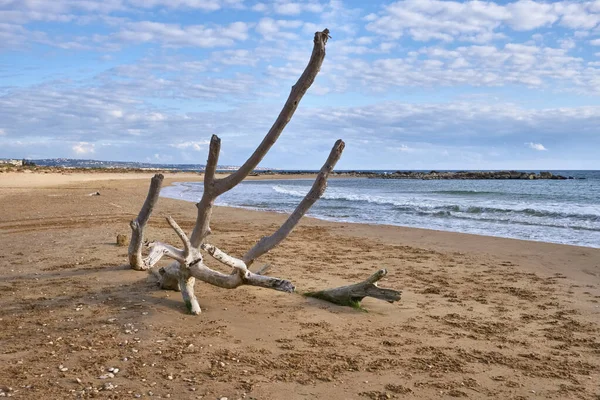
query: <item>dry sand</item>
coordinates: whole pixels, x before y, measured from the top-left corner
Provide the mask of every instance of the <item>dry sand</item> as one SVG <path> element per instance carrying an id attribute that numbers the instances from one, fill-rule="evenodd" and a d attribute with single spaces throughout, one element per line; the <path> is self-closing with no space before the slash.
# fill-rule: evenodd
<path id="1" fill-rule="evenodd" d="M 600 249 L 596 249 L 395 227 L 332 223 L 306 218 L 285 242 L 259 261 L 272 263 L 270 274 L 292 280 L 300 292 L 359 281 L 380 267 L 390 270 L 381 286 L 403 290 L 403 299 L 395 305 L 368 299 L 363 302 L 368 313 L 302 297 L 253 287 L 224 290 L 200 282 L 196 287 L 203 313 L 199 316 L 187 316 L 179 293 L 159 291 L 143 272 L 132 271 L 125 265 L 127 248 L 114 245 L 117 233 L 129 234 L 128 222 L 137 214 L 147 192 L 149 174 L 0 174 L 0 389 L 18 399 L 114 398 L 233 399 L 386 399 L 391 398 L 600 399 Z M 234 255 L 240 255 L 263 235 L 272 231 L 285 219 L 284 215 L 218 207 L 214 215 L 212 242 Z M 194 204 L 161 198 L 148 228 L 148 237 L 178 243 L 163 217 L 170 214 L 188 231 L 195 222 Z M 200 179 L 197 174 L 178 174 L 166 177 L 167 181 Z M 120 369 L 113 378 L 100 379 L 110 367 Z M 87 196 L 98 190 L 101 196 Z"/>

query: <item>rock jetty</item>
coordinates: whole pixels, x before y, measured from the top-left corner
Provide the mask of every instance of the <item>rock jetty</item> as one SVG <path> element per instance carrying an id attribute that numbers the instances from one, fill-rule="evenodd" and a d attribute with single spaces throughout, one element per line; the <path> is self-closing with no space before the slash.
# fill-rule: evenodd
<path id="1" fill-rule="evenodd" d="M 508 179 L 529 180 L 556 180 L 575 179 L 572 177 L 568 177 L 560 175 L 555 175 L 548 171 L 538 173 L 530 172 L 508 171 L 432 171 L 428 172 L 416 171 L 403 171 L 387 172 L 383 173 L 379 172 L 355 171 L 332 172 L 332 176 L 356 177 L 386 179 L 409 179 L 432 180 L 504 180 Z M 267 175 L 282 174 L 280 175 L 314 174 L 314 172 L 300 171 L 282 171 L 269 170 L 265 171 L 255 171 L 254 175 Z"/>
<path id="2" fill-rule="evenodd" d="M 446 172 L 440 172 L 434 171 L 426 172 L 396 171 L 396 172 L 385 174 L 379 174 L 378 178 L 389 179 L 412 179 L 435 180 L 471 180 L 484 179 L 488 180 L 505 179 L 533 180 L 548 179 L 562 180 L 569 178 L 561 175 L 554 175 L 549 172 L 534 173 L 513 171 L 468 171 Z"/>

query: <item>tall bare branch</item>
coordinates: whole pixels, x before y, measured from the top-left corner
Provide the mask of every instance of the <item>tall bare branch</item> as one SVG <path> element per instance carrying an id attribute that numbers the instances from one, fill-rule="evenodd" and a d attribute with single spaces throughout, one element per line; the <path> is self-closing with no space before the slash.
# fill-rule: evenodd
<path id="1" fill-rule="evenodd" d="M 214 179 L 214 171 L 210 174 L 211 156 L 215 161 L 214 168 L 218 157 L 218 149 L 216 152 L 217 156 L 213 158 L 213 142 L 218 142 L 218 138 L 211 140 L 211 149 L 205 177 L 209 177 L 210 186 L 205 183 L 203 196 L 197 205 L 198 209 L 196 224 L 191 236 L 191 242 L 194 247 L 198 248 L 210 232 L 209 225 L 215 198 L 231 189 L 241 182 L 251 171 L 255 169 L 279 137 L 283 130 L 291 119 L 301 100 L 314 81 L 321 67 L 326 53 L 325 49 L 330 30 L 326 29 L 322 32 L 315 32 L 313 50 L 309 61 L 303 73 L 293 87 L 287 100 L 275 122 L 260 144 L 249 158 L 237 171 L 222 179 Z"/>
<path id="2" fill-rule="evenodd" d="M 128 250 L 128 255 L 130 266 L 136 270 L 143 270 L 147 269 L 142 256 L 143 235 L 145 226 L 149 219 L 158 198 L 164 177 L 162 174 L 156 174 L 152 179 L 148 194 L 146 199 L 136 219 L 130 222 L 130 226 L 132 230 L 132 236 Z"/>
<path id="3" fill-rule="evenodd" d="M 325 49 L 327 41 L 329 37 L 329 30 L 326 29 L 322 32 L 316 32 L 314 38 L 314 44 L 312 54 L 309 62 L 303 73 L 296 83 L 292 88 L 291 92 L 285 104 L 278 117 L 263 140 L 254 152 L 244 164 L 234 173 L 225 178 L 219 180 L 214 184 L 219 194 L 226 192 L 241 182 L 261 161 L 278 138 L 285 127 L 291 119 L 300 101 L 315 79 L 320 69 L 326 54 Z"/>
<path id="4" fill-rule="evenodd" d="M 221 142 L 220 138 L 216 135 L 212 135 L 210 143 L 209 154 L 205 169 L 204 180 L 204 190 L 200 202 L 196 204 L 198 212 L 197 216 L 197 220 L 191 235 L 190 241 L 194 247 L 198 248 L 204 238 L 210 234 L 211 230 L 209 225 L 215 200 L 217 196 L 214 192 L 214 184 L 216 171 L 220 152 Z"/>
<path id="5" fill-rule="evenodd" d="M 218 161 L 220 153 L 221 141 L 219 137 L 213 134 L 211 138 L 209 150 L 209 154 L 207 162 L 205 169 L 204 180 L 204 190 L 208 192 L 212 192 L 211 188 L 212 188 L 214 182 L 215 174 L 218 165 Z"/>

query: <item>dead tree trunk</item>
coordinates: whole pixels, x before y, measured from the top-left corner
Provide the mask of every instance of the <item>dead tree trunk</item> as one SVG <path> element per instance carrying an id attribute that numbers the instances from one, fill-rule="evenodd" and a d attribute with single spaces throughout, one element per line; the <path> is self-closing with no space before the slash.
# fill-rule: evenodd
<path id="1" fill-rule="evenodd" d="M 204 176 L 204 190 L 201 200 L 196 205 L 198 210 L 195 226 L 189 238 L 171 217 L 167 217 L 168 222 L 181 240 L 183 245 L 182 249 L 160 242 L 149 243 L 149 255 L 142 260 L 141 251 L 144 227 L 158 198 L 163 175 L 157 175 L 153 178 L 148 195 L 138 217 L 131 223 L 132 233 L 132 241 L 129 250 L 129 258 L 131 267 L 139 270 L 152 268 L 164 256 L 175 260 L 171 265 L 155 270 L 161 289 L 181 290 L 183 299 L 190 313 L 199 314 L 201 310 L 194 292 L 195 279 L 223 288 L 232 289 L 242 285 L 258 286 L 285 292 L 293 292 L 295 288 L 293 284 L 286 280 L 263 275 L 264 270 L 258 273 L 251 272 L 248 268 L 254 260 L 272 249 L 288 236 L 300 220 L 326 189 L 327 179 L 341 155 L 345 145 L 341 139 L 336 142 L 309 192 L 282 226 L 270 236 L 264 237 L 240 259 L 231 256 L 205 241 L 210 232 L 210 220 L 214 203 L 217 197 L 235 187 L 256 167 L 276 141 L 293 115 L 300 101 L 313 82 L 320 69 L 325 56 L 325 47 L 329 38 L 329 32 L 326 28 L 324 32 L 315 32 L 313 50 L 310 60 L 303 73 L 294 86 L 286 102 L 273 125 L 255 151 L 237 171 L 222 179 L 215 179 L 221 143 L 219 138 L 214 134 L 211 139 L 208 158 Z M 212 270 L 204 264 L 201 250 L 222 263 L 232 268 L 232 273 L 226 274 Z"/>

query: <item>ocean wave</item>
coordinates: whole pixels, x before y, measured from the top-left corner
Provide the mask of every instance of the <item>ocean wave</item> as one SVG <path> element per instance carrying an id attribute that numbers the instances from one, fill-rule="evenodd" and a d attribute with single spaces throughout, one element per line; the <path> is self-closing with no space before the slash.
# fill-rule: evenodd
<path id="1" fill-rule="evenodd" d="M 434 187 L 428 182 L 421 185 L 411 182 L 392 185 L 388 182 L 376 185 L 360 183 L 353 187 L 351 181 L 332 182 L 323 197 L 310 211 L 311 216 L 325 220 L 377 224 L 385 224 L 498 236 L 597 247 L 600 239 L 600 209 L 591 190 L 584 190 L 575 196 L 572 191 L 528 191 L 520 186 L 523 182 L 512 182 L 504 193 L 504 186 L 478 186 L 454 187 L 461 190 L 453 190 L 444 184 Z M 292 212 L 299 200 L 305 196 L 310 187 L 295 181 L 277 182 L 246 183 L 219 198 L 218 205 L 257 210 L 265 210 L 288 213 Z M 197 201 L 202 196 L 202 184 L 193 182 L 164 187 L 161 196 Z"/>
<path id="2" fill-rule="evenodd" d="M 305 197 L 308 192 L 311 189 L 309 188 L 305 191 L 298 190 L 286 188 L 279 185 L 276 185 L 271 188 L 276 192 L 282 194 L 284 194 L 296 197 Z"/>
<path id="3" fill-rule="evenodd" d="M 538 227 L 557 228 L 577 230 L 583 231 L 600 232 L 600 227 L 593 227 L 577 225 L 567 224 L 558 224 L 547 221 L 532 221 L 509 219 L 502 219 L 490 217 L 474 218 L 472 216 L 460 215 L 453 215 L 452 218 L 466 220 L 483 222 L 507 224 L 515 225 L 533 226 Z"/>
<path id="4" fill-rule="evenodd" d="M 440 190 L 436 191 L 432 191 L 431 193 L 443 194 L 458 195 L 474 196 L 481 195 L 492 195 L 497 196 L 506 195 L 509 193 L 499 192 L 486 191 L 470 190 Z"/>
<path id="5" fill-rule="evenodd" d="M 556 218 L 563 219 L 567 218 L 591 221 L 600 221 L 600 215 L 596 214 L 578 213 L 573 213 L 561 212 L 529 208 L 504 208 L 488 207 L 471 206 L 464 208 L 458 210 L 470 214 L 491 214 L 495 213 L 504 214 L 523 214 L 528 216 L 544 218 Z"/>
<path id="6" fill-rule="evenodd" d="M 455 213 L 478 214 L 521 214 L 533 217 L 546 218 L 583 220 L 593 222 L 600 222 L 600 214 L 566 212 L 538 209 L 524 206 L 510 206 L 506 205 L 496 207 L 453 204 L 435 204 L 431 203 L 427 204 L 427 201 L 436 201 L 431 199 L 419 199 L 398 201 L 386 197 L 361 194 L 330 192 L 325 192 L 321 199 L 331 200 L 357 202 L 365 202 L 380 205 L 384 205 L 393 206 L 393 210 L 409 213 L 430 213 L 436 216 L 441 216 L 450 217 Z M 307 193 L 297 188 L 288 188 L 276 185 L 272 188 L 278 193 L 298 197 L 304 197 Z"/>
<path id="7" fill-rule="evenodd" d="M 396 201 L 385 197 L 361 194 L 337 193 L 330 191 L 326 191 L 321 197 L 321 199 L 355 202 L 364 202 L 382 205 L 389 205 L 399 207 L 409 207 L 413 206 L 413 203 Z M 272 187 L 274 191 L 278 193 L 296 197 L 304 197 L 309 190 L 304 191 L 296 189 L 287 188 L 277 185 Z"/>

